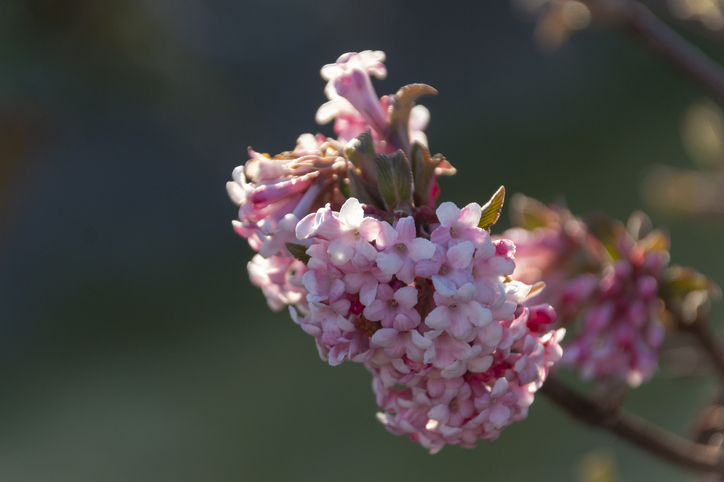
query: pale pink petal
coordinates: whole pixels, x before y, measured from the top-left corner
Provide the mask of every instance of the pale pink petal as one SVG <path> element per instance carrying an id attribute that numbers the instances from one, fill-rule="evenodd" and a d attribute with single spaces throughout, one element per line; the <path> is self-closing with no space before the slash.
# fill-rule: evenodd
<path id="1" fill-rule="evenodd" d="M 381 328 L 375 332 L 371 338 L 371 342 L 380 347 L 388 347 L 393 345 L 397 342 L 398 333 L 395 329 L 391 328 Z"/>
<path id="2" fill-rule="evenodd" d="M 340 266 L 351 260 L 354 254 L 354 250 L 345 239 L 335 239 L 330 242 L 327 250 L 330 261 L 335 265 Z"/>
<path id="3" fill-rule="evenodd" d="M 425 319 L 425 324 L 431 328 L 438 330 L 442 330 L 446 329 L 449 325 L 449 310 L 445 307 L 436 307 L 433 311 L 429 313 Z"/>
<path id="4" fill-rule="evenodd" d="M 496 428 L 501 429 L 505 427 L 508 423 L 510 418 L 511 413 L 510 408 L 504 405 L 498 403 L 493 405 L 489 408 L 490 414 L 489 418 L 491 422 Z"/>
<path id="5" fill-rule="evenodd" d="M 378 268 L 388 275 L 393 275 L 397 274 L 404 264 L 404 261 L 398 255 L 394 253 L 390 253 L 380 252 L 377 256 L 376 260 Z"/>
<path id="6" fill-rule="evenodd" d="M 442 226 L 450 226 L 461 216 L 461 211 L 454 203 L 450 202 L 445 202 L 440 205 L 436 211 L 437 216 Z"/>
<path id="7" fill-rule="evenodd" d="M 373 218 L 367 217 L 362 219 L 359 224 L 354 226 L 359 226 L 359 231 L 362 237 L 368 241 L 372 241 L 376 239 L 380 234 L 380 221 Z M 361 209 L 360 207 L 360 212 L 362 212 Z"/>
<path id="8" fill-rule="evenodd" d="M 360 301 L 364 306 L 368 306 L 372 304 L 375 299 L 376 294 L 378 285 L 377 281 L 371 281 L 364 284 L 361 288 L 359 292 L 360 296 Z"/>
<path id="9" fill-rule="evenodd" d="M 431 259 L 435 252 L 435 244 L 428 240 L 423 238 L 416 238 L 406 245 L 410 256 L 415 262 L 425 259 Z"/>
<path id="10" fill-rule="evenodd" d="M 418 292 L 416 288 L 412 286 L 405 286 L 396 291 L 393 297 L 402 307 L 406 309 L 410 309 L 414 307 L 417 303 L 418 299 Z"/>
<path id="11" fill-rule="evenodd" d="M 448 249 L 447 254 L 447 258 L 448 262 L 453 269 L 466 269 L 470 264 L 474 250 L 474 245 L 469 241 L 465 241 Z"/>
<path id="12" fill-rule="evenodd" d="M 432 278 L 433 284 L 437 292 L 444 296 L 449 297 L 453 296 L 457 291 L 457 287 L 453 281 L 446 277 L 439 275 L 433 275 Z"/>
<path id="13" fill-rule="evenodd" d="M 450 415 L 448 405 L 444 404 L 439 404 L 434 407 L 427 412 L 428 417 L 435 420 L 442 422 L 446 421 Z"/>
<path id="14" fill-rule="evenodd" d="M 459 222 L 464 225 L 471 227 L 477 227 L 480 220 L 482 214 L 482 210 L 480 205 L 476 203 L 470 203 L 462 209 L 460 219 L 459 217 Z"/>
<path id="15" fill-rule="evenodd" d="M 493 361 L 493 357 L 489 355 L 485 356 L 480 356 L 468 361 L 467 366 L 469 371 L 473 373 L 481 373 L 487 371 L 492 365 Z"/>
<path id="16" fill-rule="evenodd" d="M 364 213 L 360 203 L 356 198 L 350 197 L 343 205 L 340 209 L 339 214 L 339 220 L 350 227 L 359 227 L 364 217 Z"/>

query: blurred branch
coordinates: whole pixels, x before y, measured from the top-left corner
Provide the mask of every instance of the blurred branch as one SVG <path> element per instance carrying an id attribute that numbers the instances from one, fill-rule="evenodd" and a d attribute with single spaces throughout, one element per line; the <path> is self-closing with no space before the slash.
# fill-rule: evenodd
<path id="1" fill-rule="evenodd" d="M 722 385 L 724 386 L 724 350 L 716 337 L 712 334 L 708 328 L 709 322 L 708 309 L 703 312 L 694 308 L 695 316 L 687 316 L 681 306 L 670 301 L 667 304 L 667 309 L 674 317 L 678 328 L 682 331 L 692 334 L 698 341 L 712 363 L 716 371 Z"/>
<path id="2" fill-rule="evenodd" d="M 588 424 L 606 429 L 660 458 L 673 464 L 701 472 L 724 474 L 724 453 L 719 448 L 696 443 L 662 429 L 639 417 L 620 408 L 607 410 L 567 386 L 553 376 L 549 376 L 539 391 L 565 410 L 573 417 Z"/>
<path id="3" fill-rule="evenodd" d="M 595 17 L 620 25 L 652 50 L 659 56 L 681 71 L 712 96 L 724 104 L 724 69 L 653 14 L 647 7 L 637 1 L 629 0 L 583 0 Z"/>

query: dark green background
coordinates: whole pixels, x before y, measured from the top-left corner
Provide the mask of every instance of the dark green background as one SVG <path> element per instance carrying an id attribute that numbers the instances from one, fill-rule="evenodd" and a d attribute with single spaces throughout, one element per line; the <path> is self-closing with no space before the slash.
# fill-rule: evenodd
<path id="1" fill-rule="evenodd" d="M 592 29 L 576 35 L 554 55 L 541 54 L 532 41 L 533 24 L 514 12 L 507 1 L 449 2 L 418 1 L 156 0 L 3 0 L 0 4 L 0 314 L 0 481 L 327 481 L 412 480 L 573 481 L 582 455 L 603 446 L 614 452 L 621 480 L 692 481 L 691 476 L 658 462 L 624 442 L 574 423 L 539 396 L 526 421 L 506 429 L 499 440 L 470 451 L 450 446 L 434 457 L 406 439 L 388 434 L 375 419 L 376 408 L 367 371 L 350 363 L 333 369 L 319 360 L 313 341 L 284 314 L 270 314 L 261 293 L 249 284 L 245 267 L 253 252 L 230 229 L 237 212 L 223 188 L 234 167 L 246 161 L 246 146 L 270 153 L 291 149 L 301 132 L 333 132 L 314 123 L 315 109 L 325 100 L 319 68 L 346 51 L 381 49 L 387 53 L 388 79 L 375 84 L 381 95 L 408 83 L 424 81 L 441 93 L 424 101 L 433 115 L 427 133 L 432 151 L 444 153 L 460 173 L 443 181 L 443 200 L 485 202 L 499 185 L 549 201 L 564 194 L 572 211 L 581 213 L 600 208 L 621 219 L 643 206 L 638 191 L 644 171 L 654 163 L 690 167 L 678 133 L 683 111 L 703 94 L 616 30 Z M 663 374 L 629 395 L 627 406 L 671 430 L 687 434 L 690 420 L 713 394 L 712 377 L 670 379 Z M 724 283 L 724 224 L 719 220 L 683 220 L 654 215 L 655 222 L 671 227 L 674 262 L 691 265 Z M 724 59 L 724 45 L 695 33 L 696 25 L 679 25 L 690 39 L 720 61 Z"/>

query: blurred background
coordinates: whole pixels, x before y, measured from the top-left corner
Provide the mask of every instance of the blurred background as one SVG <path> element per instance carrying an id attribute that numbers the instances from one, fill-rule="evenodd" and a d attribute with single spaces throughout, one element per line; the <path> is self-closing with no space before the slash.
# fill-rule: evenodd
<path id="1" fill-rule="evenodd" d="M 0 480 L 9 482 L 64 481 L 349 481 L 388 480 L 683 481 L 695 479 L 608 435 L 578 424 L 539 396 L 526 421 L 507 428 L 499 440 L 470 451 L 450 446 L 434 457 L 405 438 L 392 436 L 375 419 L 376 408 L 367 371 L 350 363 L 333 369 L 319 360 L 313 340 L 292 323 L 286 312 L 271 314 L 260 291 L 250 285 L 245 267 L 253 252 L 230 228 L 237 211 L 224 190 L 234 167 L 245 162 L 247 146 L 272 154 L 293 148 L 301 132 L 333 132 L 313 122 L 317 107 L 325 101 L 319 69 L 345 52 L 376 48 L 387 53 L 388 78 L 375 84 L 381 96 L 412 82 L 429 83 L 441 93 L 423 101 L 433 114 L 427 133 L 432 151 L 444 153 L 459 174 L 443 181 L 443 200 L 484 203 L 499 186 L 549 202 L 564 197 L 575 214 L 601 209 L 624 221 L 634 209 L 647 209 L 657 224 L 670 227 L 673 262 L 692 266 L 724 284 L 724 209 L 674 210 L 682 204 L 660 194 L 684 171 L 714 180 L 724 158 L 698 152 L 696 143 L 721 149 L 721 112 L 681 75 L 651 56 L 638 42 L 613 29 L 595 28 L 546 40 L 540 21 L 508 1 L 369 0 L 364 2 L 265 0 L 1 0 L 0 17 Z M 659 376 L 630 394 L 626 406 L 670 430 L 688 435 L 695 415 L 716 395 L 713 375 L 686 376 L 666 366 L 666 356 Z M 719 3 L 712 0 L 710 17 L 684 10 L 681 2 L 648 2 L 660 16 L 716 60 L 724 62 Z M 683 199 L 697 198 L 696 182 L 687 194 L 671 191 Z M 724 316 L 724 309 L 714 306 L 715 330 Z M 499 233 L 509 224 L 505 214 L 496 228 Z"/>

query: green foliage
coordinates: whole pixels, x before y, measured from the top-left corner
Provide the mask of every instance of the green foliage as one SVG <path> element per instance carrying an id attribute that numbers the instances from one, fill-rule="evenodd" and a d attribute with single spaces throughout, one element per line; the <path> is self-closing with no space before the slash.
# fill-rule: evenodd
<path id="1" fill-rule="evenodd" d="M 375 159 L 377 166 L 377 181 L 380 193 L 389 212 L 405 204 L 412 205 L 413 180 L 410 165 L 402 150 L 399 150 L 390 155 L 378 154 Z"/>
<path id="2" fill-rule="evenodd" d="M 659 293 L 662 299 L 667 300 L 674 298 L 683 298 L 690 293 L 696 291 L 706 291 L 712 299 L 721 297 L 721 288 L 708 278 L 708 277 L 689 267 L 674 266 L 667 269 L 663 281 L 660 286 Z"/>
<path id="3" fill-rule="evenodd" d="M 311 257 L 306 253 L 307 247 L 299 244 L 293 243 L 286 243 L 285 246 L 293 256 L 297 259 L 302 261 L 306 266 Z"/>
<path id="4" fill-rule="evenodd" d="M 486 204 L 482 208 L 482 213 L 480 221 L 478 225 L 481 228 L 489 232 L 492 225 L 496 223 L 500 216 L 504 202 L 505 194 L 505 189 L 502 185 Z"/>

